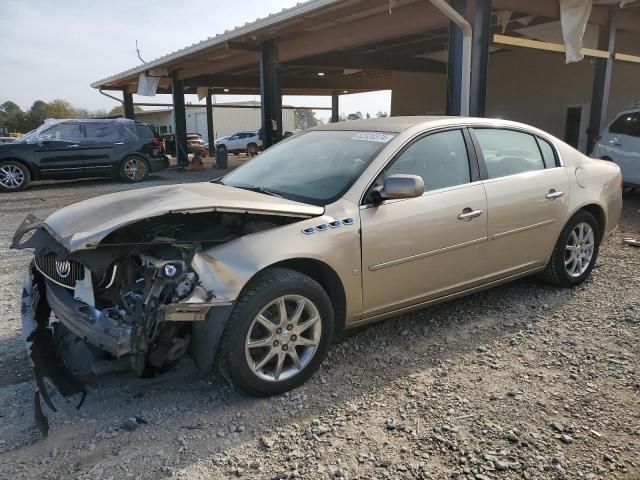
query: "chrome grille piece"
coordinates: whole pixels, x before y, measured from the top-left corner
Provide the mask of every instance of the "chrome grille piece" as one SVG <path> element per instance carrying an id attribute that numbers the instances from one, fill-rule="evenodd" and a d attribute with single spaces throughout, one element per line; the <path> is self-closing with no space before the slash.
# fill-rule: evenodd
<path id="1" fill-rule="evenodd" d="M 59 285 L 67 288 L 74 289 L 77 281 L 84 280 L 85 271 L 83 265 L 76 261 L 72 260 L 65 260 L 57 259 L 53 253 L 43 255 L 39 255 L 35 257 L 35 265 L 40 273 L 50 280 Z"/>

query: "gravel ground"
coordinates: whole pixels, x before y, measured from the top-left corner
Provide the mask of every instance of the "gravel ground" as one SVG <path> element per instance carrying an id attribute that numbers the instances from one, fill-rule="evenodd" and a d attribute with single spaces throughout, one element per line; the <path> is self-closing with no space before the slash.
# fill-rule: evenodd
<path id="1" fill-rule="evenodd" d="M 137 382 L 93 384 L 84 406 L 78 411 L 58 399 L 61 409 L 51 416 L 50 438 L 42 439 L 35 428 L 32 410 L 33 384 L 21 338 L 19 316 L 20 282 L 31 255 L 7 251 L 11 236 L 23 217 L 30 212 L 42 217 L 67 204 L 101 194 L 133 187 L 102 180 L 44 185 L 0 198 L 0 417 L 0 478 L 89 479 L 333 478 L 590 479 L 640 479 L 640 359 L 638 345 L 640 329 L 640 249 L 623 245 L 622 237 L 640 235 L 640 193 L 627 193 L 621 227 L 604 245 L 591 279 L 574 290 L 557 290 L 531 278 L 380 323 L 343 336 L 335 342 L 319 372 L 304 386 L 286 395 L 264 399 L 251 398 L 233 390 L 217 375 L 175 374 L 146 385 Z M 211 173 L 160 173 L 144 186 L 210 178 Z"/>

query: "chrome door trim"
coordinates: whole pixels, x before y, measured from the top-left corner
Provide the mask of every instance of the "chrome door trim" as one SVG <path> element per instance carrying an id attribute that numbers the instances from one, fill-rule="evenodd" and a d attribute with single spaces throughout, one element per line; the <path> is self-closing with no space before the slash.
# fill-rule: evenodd
<path id="1" fill-rule="evenodd" d="M 545 221 L 534 224 L 529 225 L 515 229 L 503 232 L 496 234 L 490 236 L 491 241 L 492 240 L 504 237 L 510 235 L 541 227 L 547 225 L 557 222 L 555 219 L 551 219 Z"/>
<path id="2" fill-rule="evenodd" d="M 389 267 L 416 260 L 462 248 L 487 241 L 487 236 L 473 240 L 453 245 L 439 249 L 426 252 L 381 263 L 369 266 L 368 271 L 375 271 Z"/>
<path id="3" fill-rule="evenodd" d="M 378 313 L 370 316 L 363 316 L 362 319 L 348 324 L 349 329 L 409 312 L 422 309 L 435 304 L 442 303 L 457 298 L 462 297 L 506 283 L 519 278 L 525 277 L 544 270 L 546 265 L 527 269 L 527 270 L 479 284 L 469 288 L 454 291 L 450 293 L 428 300 L 409 305 L 382 313 Z"/>
<path id="4" fill-rule="evenodd" d="M 515 178 L 531 176 L 539 174 L 541 175 L 549 172 L 553 172 L 559 170 L 567 170 L 563 167 L 553 167 L 555 168 L 545 169 L 533 170 L 510 175 L 483 180 L 483 183 L 487 184 L 488 183 L 493 183 L 501 181 Z"/>

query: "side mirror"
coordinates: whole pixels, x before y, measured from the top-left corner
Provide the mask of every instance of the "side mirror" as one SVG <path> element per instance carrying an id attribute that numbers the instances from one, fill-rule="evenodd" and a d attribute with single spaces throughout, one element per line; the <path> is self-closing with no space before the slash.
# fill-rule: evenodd
<path id="1" fill-rule="evenodd" d="M 385 179 L 383 186 L 379 193 L 381 200 L 392 199 L 399 199 L 412 198 L 420 196 L 424 193 L 424 182 L 422 177 L 416 175 L 394 174 Z"/>

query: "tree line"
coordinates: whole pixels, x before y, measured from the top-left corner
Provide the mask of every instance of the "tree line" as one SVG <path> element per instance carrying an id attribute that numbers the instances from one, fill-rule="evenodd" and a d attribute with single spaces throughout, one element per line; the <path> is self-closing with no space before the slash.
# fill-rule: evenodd
<path id="1" fill-rule="evenodd" d="M 41 100 L 35 101 L 28 111 L 23 111 L 17 104 L 11 101 L 6 101 L 0 105 L 0 126 L 8 127 L 10 132 L 18 132 L 25 133 L 39 127 L 46 119 L 53 118 L 57 119 L 74 118 L 104 118 L 108 116 L 122 114 L 122 107 L 118 106 L 107 112 L 105 109 L 95 110 L 89 110 L 73 106 L 70 102 L 60 99 L 56 99 L 49 102 L 45 102 Z"/>

